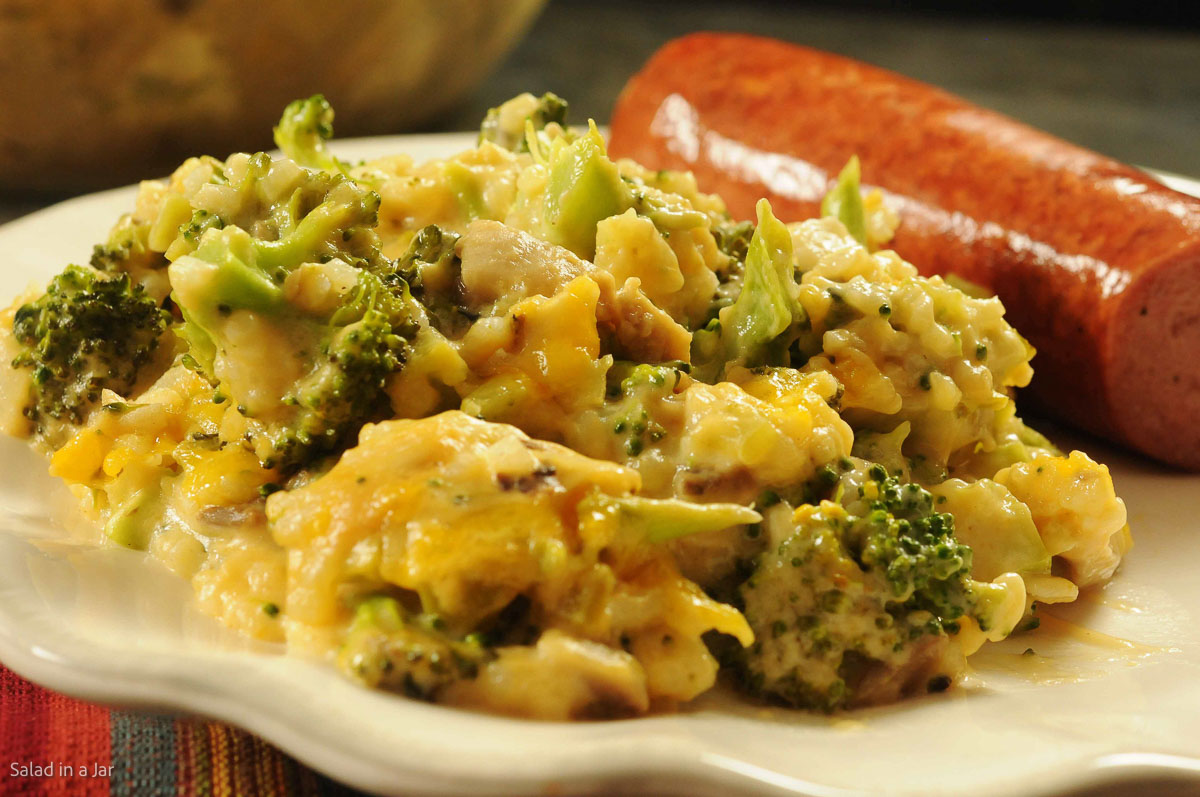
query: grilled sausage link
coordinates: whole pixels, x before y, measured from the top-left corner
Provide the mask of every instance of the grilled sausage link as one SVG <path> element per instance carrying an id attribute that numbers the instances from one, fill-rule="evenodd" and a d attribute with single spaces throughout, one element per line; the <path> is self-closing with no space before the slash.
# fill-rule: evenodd
<path id="1" fill-rule="evenodd" d="M 1170 189 L 1139 170 L 1068 143 L 922 83 L 850 59 L 770 39 L 730 34 L 695 34 L 667 43 L 626 86 L 612 117 L 610 153 L 656 168 L 691 169 L 704 190 L 721 194 L 735 217 L 752 218 L 754 200 L 767 195 L 780 218 L 811 218 L 840 167 L 857 153 L 866 181 L 882 189 L 903 219 L 891 246 L 927 274 L 956 273 L 997 293 L 1011 322 L 1037 347 L 1036 376 L 1021 401 L 1068 424 L 1128 445 L 1156 459 L 1189 469 L 1200 469 L 1200 200 Z"/>

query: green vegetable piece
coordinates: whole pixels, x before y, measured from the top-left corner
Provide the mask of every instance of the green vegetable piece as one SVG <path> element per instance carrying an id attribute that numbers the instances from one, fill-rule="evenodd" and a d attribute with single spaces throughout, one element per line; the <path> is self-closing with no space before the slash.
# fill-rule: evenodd
<path id="1" fill-rule="evenodd" d="M 274 451 L 262 459 L 265 466 L 292 470 L 323 454 L 335 452 L 352 442 L 363 424 L 387 417 L 391 402 L 386 392 L 387 378 L 402 366 L 407 356 L 407 338 L 396 333 L 396 326 L 385 313 L 372 309 L 360 320 L 335 330 L 323 348 L 322 355 L 311 372 L 296 384 L 283 403 L 293 409 L 288 418 L 269 431 Z"/>
<path id="2" fill-rule="evenodd" d="M 363 424 L 384 418 L 390 407 L 386 381 L 407 360 L 410 344 L 424 317 L 401 273 L 382 255 L 375 227 L 379 196 L 344 176 L 313 172 L 287 202 L 263 211 L 283 233 L 278 240 L 260 240 L 238 226 L 207 230 L 195 252 L 180 257 L 168 267 L 174 295 L 185 321 L 179 335 L 188 343 L 190 360 L 245 414 L 262 420 L 248 439 L 264 465 L 290 472 L 350 445 Z M 246 367 L 236 360 L 245 348 L 229 337 L 243 332 L 251 322 L 264 332 L 295 344 L 277 353 L 288 372 L 300 375 L 282 396 L 254 392 L 244 377 L 261 363 Z M 301 265 L 326 263 L 334 259 L 357 269 L 357 283 L 336 309 L 291 304 L 283 289 L 287 276 Z M 254 156 L 249 181 L 260 180 L 269 172 L 269 158 Z M 255 313 L 254 320 L 238 314 L 243 311 Z"/>
<path id="3" fill-rule="evenodd" d="M 991 451 L 978 450 L 974 455 L 970 464 L 970 473 L 980 476 L 991 476 L 1003 468 L 1021 462 L 1028 462 L 1038 453 L 1046 453 L 1056 456 L 1062 454 L 1045 436 L 1028 426 L 1015 415 L 1016 407 L 1012 401 L 997 411 L 996 428 L 1008 430 L 1006 434 L 997 438 L 996 445 Z"/>
<path id="4" fill-rule="evenodd" d="M 447 184 L 456 197 L 463 216 L 467 221 L 482 218 L 491 218 L 477 179 L 464 164 L 454 161 L 445 161 L 442 167 L 443 173 L 447 179 Z"/>
<path id="5" fill-rule="evenodd" d="M 904 682 L 883 690 L 886 700 L 925 684 L 947 685 L 940 651 L 949 651 L 948 638 L 958 632 L 960 618 L 973 617 L 985 631 L 992 628 L 1001 614 L 1011 613 L 1014 585 L 977 582 L 972 576 L 972 549 L 955 537 L 955 518 L 938 507 L 932 494 L 915 483 L 904 483 L 875 464 L 863 489 L 842 507 L 828 502 L 799 517 L 794 533 L 762 553 L 738 592 L 757 640 L 750 648 L 729 651 L 727 655 L 748 690 L 794 705 L 829 710 L 876 702 L 881 684 L 892 674 L 903 673 Z"/>
<path id="6" fill-rule="evenodd" d="M 378 221 L 379 195 L 351 183 L 338 183 L 350 190 L 338 191 L 336 186 L 330 190 L 327 199 L 303 217 L 292 231 L 279 241 L 256 241 L 257 265 L 267 273 L 340 254 L 345 242 L 359 229 L 374 227 Z"/>
<path id="7" fill-rule="evenodd" d="M 820 210 L 822 217 L 833 216 L 843 223 L 850 235 L 864 246 L 868 245 L 865 216 L 860 187 L 860 163 L 857 156 L 852 156 L 838 176 L 836 184 L 826 195 L 822 201 Z"/>
<path id="8" fill-rule="evenodd" d="M 660 231 L 686 230 L 708 225 L 709 220 L 706 214 L 692 208 L 685 203 L 666 194 L 661 195 L 647 192 L 643 184 L 637 181 L 625 180 L 630 189 L 630 206 L 639 214 L 651 220 Z"/>
<path id="9" fill-rule="evenodd" d="M 726 361 L 750 367 L 772 363 L 782 355 L 773 344 L 797 321 L 806 315 L 794 294 L 795 286 L 791 238 L 785 225 L 774 216 L 766 199 L 757 205 L 758 225 L 748 247 L 743 285 L 736 300 L 720 312 L 719 319 Z"/>
<path id="10" fill-rule="evenodd" d="M 902 445 L 911 432 L 911 423 L 905 420 L 889 432 L 862 431 L 855 434 L 852 451 L 854 456 L 875 463 L 882 464 L 888 473 L 908 475 L 909 469 L 908 463 L 902 452 Z"/>
<path id="11" fill-rule="evenodd" d="M 527 128 L 531 126 L 534 133 L 539 132 L 552 122 L 565 127 L 569 103 L 548 91 L 538 98 L 528 93 L 519 95 L 497 107 L 489 109 L 480 127 L 479 144 L 489 141 L 501 147 L 517 152 L 528 152 Z"/>
<path id="12" fill-rule="evenodd" d="M 615 498 L 594 493 L 582 502 L 590 504 L 590 508 L 615 509 L 623 529 L 632 531 L 653 543 L 660 543 L 680 537 L 761 521 L 761 515 L 749 507 L 728 503 L 697 504 L 674 499 L 654 499 L 630 496 Z"/>
<path id="13" fill-rule="evenodd" d="M 167 261 L 161 253 L 151 250 L 148 242 L 151 225 L 147 223 L 136 223 L 126 217 L 113 229 L 107 243 L 95 246 L 89 262 L 94 269 L 113 275 L 129 273 L 134 281 L 147 272 L 157 270 L 167 265 Z"/>
<path id="14" fill-rule="evenodd" d="M 1003 614 L 1010 599 L 1009 589 L 1004 584 L 984 582 L 975 582 L 972 586 L 973 605 L 972 610 L 972 615 L 976 620 L 981 630 L 985 632 L 992 631 L 1000 621 L 998 616 Z M 1016 627 L 1002 628 L 1005 636 L 1012 634 Z M 1034 624 L 1027 630 L 1033 630 L 1041 621 L 1037 618 L 1031 618 Z"/>
<path id="15" fill-rule="evenodd" d="M 292 160 L 304 167 L 338 173 L 345 173 L 347 166 L 329 152 L 326 144 L 332 138 L 334 113 L 333 108 L 323 95 L 318 94 L 306 99 L 299 99 L 292 102 L 286 107 L 278 124 L 273 131 L 275 144 Z"/>
<path id="16" fill-rule="evenodd" d="M 204 284 L 205 298 L 202 308 L 206 314 L 217 313 L 227 316 L 231 310 L 241 309 L 267 313 L 277 312 L 286 307 L 282 289 L 259 265 L 260 255 L 259 245 L 243 230 L 237 227 L 229 227 L 208 238 L 192 258 L 179 260 L 170 266 L 171 283 L 195 284 L 193 280 L 202 280 Z M 201 308 L 188 303 L 193 315 Z"/>
<path id="17" fill-rule="evenodd" d="M 467 395 L 462 401 L 461 411 L 476 418 L 493 421 L 500 421 L 507 417 L 512 410 L 528 397 L 531 388 L 526 378 L 519 375 L 511 374 L 502 374 L 490 379 Z"/>
<path id="18" fill-rule="evenodd" d="M 595 257 L 596 227 L 601 220 L 623 212 L 629 204 L 629 195 L 614 162 L 607 157 L 604 140 L 593 124 L 588 132 L 569 144 L 561 139 L 556 140 L 548 160 L 548 176 L 544 198 L 544 220 L 547 239 L 570 250 L 584 259 L 591 260 Z"/>
<path id="19" fill-rule="evenodd" d="M 744 262 L 748 254 L 750 241 L 751 241 L 755 230 L 754 224 L 748 221 L 734 221 L 730 220 L 713 225 L 711 230 L 717 245 L 721 251 L 735 261 Z"/>
<path id="20" fill-rule="evenodd" d="M 540 130 L 550 123 L 555 123 L 561 126 L 566 126 L 569 105 L 567 101 L 551 92 L 546 92 L 539 99 L 539 106 L 536 112 L 530 117 L 536 129 Z"/>
<path id="21" fill-rule="evenodd" d="M 405 254 L 397 262 L 397 268 L 412 284 L 416 278 L 411 276 L 418 263 L 435 264 L 443 263 L 455 257 L 454 249 L 459 238 L 457 234 L 444 230 L 436 225 L 428 225 L 417 232 Z"/>
<path id="22" fill-rule="evenodd" d="M 196 210 L 190 220 L 179 227 L 179 234 L 187 243 L 195 245 L 208 229 L 220 229 L 224 227 L 224 222 L 220 217 L 203 210 Z"/>
<path id="23" fill-rule="evenodd" d="M 124 272 L 108 277 L 72 264 L 50 282 L 44 295 L 16 310 L 12 331 L 21 351 L 10 364 L 17 369 L 30 369 L 31 383 L 29 402 L 23 413 L 43 431 L 50 420 L 78 423 L 99 400 L 103 388 L 125 393 L 135 385 L 143 367 L 150 362 L 171 317 Z"/>
<path id="24" fill-rule="evenodd" d="M 104 529 L 106 536 L 115 543 L 124 547 L 136 550 L 146 550 L 149 546 L 156 518 L 161 514 L 150 510 L 154 503 L 160 500 L 159 484 L 134 492 L 122 505 L 114 509 Z"/>
<path id="25" fill-rule="evenodd" d="M 351 677 L 367 686 L 393 690 L 418 699 L 433 700 L 442 689 L 456 681 L 475 677 L 480 666 L 494 656 L 483 644 L 479 634 L 472 634 L 460 640 L 449 634 L 441 618 L 429 615 L 410 615 L 391 597 L 371 596 L 360 603 L 337 659 L 338 666 Z"/>
<path id="26" fill-rule="evenodd" d="M 654 416 L 659 401 L 673 394 L 686 365 L 682 363 L 655 365 L 620 362 L 608 372 L 608 415 L 613 433 L 617 436 L 627 457 L 636 457 L 668 436 L 667 430 Z"/>

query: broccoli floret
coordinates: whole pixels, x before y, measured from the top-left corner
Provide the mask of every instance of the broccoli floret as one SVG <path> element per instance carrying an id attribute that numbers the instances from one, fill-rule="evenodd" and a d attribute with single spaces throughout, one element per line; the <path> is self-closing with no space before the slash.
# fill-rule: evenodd
<path id="1" fill-rule="evenodd" d="M 847 528 L 843 541 L 865 567 L 885 573 L 895 601 L 904 601 L 908 607 L 930 612 L 940 622 L 957 620 L 973 606 L 969 575 L 972 559 L 971 549 L 954 538 L 954 516 L 934 511 L 933 496 L 918 484 L 901 482 L 878 464 L 870 469 L 871 480 L 862 487 L 863 495 L 849 504 L 853 511 L 862 512 L 861 519 Z"/>
<path id="2" fill-rule="evenodd" d="M 164 268 L 167 264 L 166 258 L 160 253 L 150 249 L 147 242 L 151 225 L 145 222 L 136 223 L 126 218 L 113 229 L 107 242 L 95 246 L 89 263 L 94 269 L 109 274 L 129 273 L 136 280 L 144 271 Z"/>
<path id="3" fill-rule="evenodd" d="M 931 494 L 916 484 L 902 484 L 877 465 L 847 508 L 829 501 L 802 507 L 793 515 L 793 531 L 770 545 L 739 590 L 747 618 L 757 635 L 755 645 L 734 655 L 747 688 L 787 704 L 824 710 L 888 701 L 924 689 L 934 691 L 945 688 L 959 667 L 947 643 L 965 616 L 973 617 L 985 631 L 991 620 L 993 586 L 970 579 L 971 549 L 955 540 L 952 515 L 935 512 Z"/>
<path id="4" fill-rule="evenodd" d="M 269 425 L 270 453 L 265 454 L 263 465 L 291 470 L 320 455 L 334 452 L 352 443 L 359 429 L 366 423 L 387 417 L 390 404 L 386 388 L 388 377 L 404 365 L 407 355 L 409 341 L 417 331 L 402 300 L 391 294 L 378 278 L 365 272 L 360 275 L 359 292 L 365 297 L 340 310 L 331 321 L 329 335 L 313 368 L 282 402 L 292 410 L 283 421 Z M 346 315 L 352 315 L 356 305 L 368 305 L 357 320 L 342 324 Z"/>
<path id="5" fill-rule="evenodd" d="M 561 126 L 566 126 L 568 107 L 567 101 L 551 92 L 546 92 L 539 99 L 537 108 L 529 117 L 538 131 L 551 123 L 555 123 Z"/>
<path id="6" fill-rule="evenodd" d="M 666 437 L 666 429 L 652 417 L 651 406 L 658 400 L 671 395 L 682 377 L 681 369 L 669 364 L 665 365 L 639 364 L 628 369 L 617 367 L 610 374 L 610 393 L 615 402 L 611 408 L 613 434 L 621 441 L 621 448 L 627 458 L 637 457 L 643 450 Z"/>
<path id="7" fill-rule="evenodd" d="M 33 387 L 25 414 L 42 434 L 49 419 L 80 424 L 88 410 L 96 405 L 104 388 L 124 394 L 134 386 L 143 367 L 150 361 L 172 317 L 138 286 L 133 285 L 128 274 L 108 276 L 73 264 L 53 279 L 42 297 L 17 309 L 12 332 L 23 350 L 12 362 L 13 368 L 30 368 Z"/>
<path id="8" fill-rule="evenodd" d="M 222 229 L 225 225 L 224 219 L 206 210 L 196 210 L 190 220 L 179 228 L 179 235 L 189 244 L 196 246 L 204 233 L 210 229 Z"/>
<path id="9" fill-rule="evenodd" d="M 256 262 L 259 268 L 278 277 L 284 275 L 287 270 L 305 262 L 322 262 L 337 256 L 359 266 L 378 268 L 384 260 L 379 253 L 378 237 L 373 230 L 378 221 L 379 195 L 347 179 L 339 177 L 330 180 L 317 177 L 316 181 L 324 190 L 324 197 L 313 208 L 288 207 L 286 214 L 295 220 L 293 227 L 284 228 L 285 234 L 278 241 L 255 241 Z M 294 197 L 304 192 L 298 189 Z"/>
<path id="10" fill-rule="evenodd" d="M 416 263 L 436 263 L 453 256 L 455 245 L 460 237 L 456 233 L 447 231 L 436 225 L 428 225 L 416 233 L 407 251 L 397 262 L 397 268 L 403 271 L 413 268 Z"/>
<path id="11" fill-rule="evenodd" d="M 279 123 L 274 129 L 274 142 L 287 157 L 308 168 L 344 173 L 347 166 L 328 151 L 326 144 L 333 136 L 334 109 L 323 95 L 317 94 L 309 98 L 292 101 L 285 109 Z"/>
<path id="12" fill-rule="evenodd" d="M 749 221 L 737 222 L 729 220 L 713 225 L 711 230 L 718 247 L 729 258 L 728 265 L 718 272 L 719 285 L 705 317 L 698 329 L 702 331 L 711 324 L 715 327 L 701 334 L 701 338 L 707 336 L 709 347 L 715 349 L 720 335 L 715 336 L 711 333 L 719 330 L 719 316 L 722 309 L 733 304 L 741 292 L 745 280 L 746 268 L 746 261 L 755 226 Z"/>
<path id="13" fill-rule="evenodd" d="M 247 436 L 265 466 L 294 471 L 351 443 L 361 425 L 384 417 L 389 403 L 384 382 L 405 362 L 408 344 L 423 317 L 404 280 L 382 254 L 375 229 L 379 196 L 347 178 L 315 172 L 281 204 L 259 211 L 284 234 L 276 240 L 257 239 L 240 226 L 213 226 L 203 232 L 195 252 L 179 257 L 169 268 L 174 295 L 186 321 L 180 333 L 190 345 L 190 358 L 254 424 Z M 254 374 L 268 367 L 297 376 L 285 391 L 264 395 Z M 248 337 L 268 336 L 293 345 L 276 347 L 269 363 L 246 342 Z M 270 159 L 255 155 L 252 173 L 262 176 L 269 171 Z M 349 282 L 343 293 L 331 294 L 321 286 Z M 320 272 L 313 280 L 304 276 L 305 270 Z"/>
<path id="14" fill-rule="evenodd" d="M 106 243 L 95 246 L 89 264 L 98 271 L 111 275 L 128 274 L 133 284 L 141 287 L 156 301 L 161 303 L 171 291 L 165 270 L 169 260 L 162 254 L 149 247 L 151 224 L 147 222 L 136 222 L 127 214 L 113 228 Z"/>
<path id="15" fill-rule="evenodd" d="M 517 152 L 529 152 L 526 138 L 527 122 L 531 124 L 535 132 L 543 130 L 551 122 L 565 127 L 568 108 L 568 102 L 548 91 L 539 98 L 527 93 L 518 96 L 488 111 L 481 125 L 479 143 L 489 141 L 501 147 Z"/>
<path id="16" fill-rule="evenodd" d="M 398 277 L 407 282 L 413 295 L 427 311 L 434 328 L 451 339 L 459 339 L 479 316 L 463 306 L 461 274 L 461 260 L 456 251 L 459 235 L 435 225 L 429 225 L 417 232 L 405 254 L 397 260 L 391 275 L 385 275 L 385 281 L 391 281 Z"/>
<path id="17" fill-rule="evenodd" d="M 374 596 L 360 603 L 349 631 L 338 656 L 338 664 L 343 671 L 368 687 L 395 690 L 417 699 L 433 700 L 441 689 L 458 680 L 475 678 L 480 666 L 494 656 L 483 644 L 476 633 L 459 640 L 449 635 L 438 617 L 427 615 L 411 615 L 392 597 Z"/>
<path id="18" fill-rule="evenodd" d="M 198 248 L 189 256 L 179 258 L 170 268 L 171 282 L 190 326 L 212 327 L 217 316 L 227 316 L 238 308 L 264 312 L 281 309 L 286 305 L 282 285 L 288 274 L 303 263 L 324 263 L 336 258 L 355 266 L 385 271 L 387 262 L 380 253 L 380 243 L 375 230 L 380 196 L 345 178 L 314 174 L 309 184 L 297 188 L 288 201 L 269 211 L 270 218 L 285 222 L 278 225 L 283 237 L 266 241 L 252 236 L 239 226 L 228 226 L 211 216 L 196 213 L 184 232 L 204 228 Z M 251 160 L 263 164 L 252 172 L 261 177 L 269 171 L 270 159 L 261 153 Z M 194 296 L 191 276 L 202 270 L 204 291 Z"/>
<path id="19" fill-rule="evenodd" d="M 458 274 L 445 274 L 458 268 L 459 263 L 455 249 L 459 236 L 436 225 L 428 225 L 416 233 L 407 251 L 396 261 L 395 271 L 407 281 L 414 295 L 420 296 L 428 281 L 435 290 L 443 288 L 442 282 L 453 281 Z"/>
<path id="20" fill-rule="evenodd" d="M 712 233 L 719 249 L 733 260 L 744 264 L 748 253 L 749 246 L 755 230 L 753 222 L 728 220 L 712 225 Z"/>

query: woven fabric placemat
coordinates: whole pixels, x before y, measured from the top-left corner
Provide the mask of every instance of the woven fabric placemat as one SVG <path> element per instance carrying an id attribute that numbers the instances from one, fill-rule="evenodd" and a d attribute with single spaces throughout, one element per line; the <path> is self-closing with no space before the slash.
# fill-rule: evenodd
<path id="1" fill-rule="evenodd" d="M 70 698 L 30 683 L 0 665 L 0 795 L 128 796 L 229 797 L 255 796 L 332 795 L 347 797 L 360 794 L 313 771 L 259 738 L 225 724 L 195 718 L 116 710 Z"/>

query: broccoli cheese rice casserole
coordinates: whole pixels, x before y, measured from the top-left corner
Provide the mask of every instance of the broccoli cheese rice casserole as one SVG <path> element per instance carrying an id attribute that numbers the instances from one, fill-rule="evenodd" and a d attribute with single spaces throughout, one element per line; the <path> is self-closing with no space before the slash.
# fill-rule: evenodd
<path id="1" fill-rule="evenodd" d="M 669 710 L 714 687 L 719 671 L 745 692 L 791 706 L 831 712 L 948 688 L 980 646 L 1037 624 L 1037 605 L 1074 601 L 1081 589 L 1110 579 L 1131 541 L 1107 468 L 1077 451 L 1065 455 L 1015 415 L 1012 391 L 1030 381 L 1033 350 L 1007 322 L 999 300 L 918 271 L 885 248 L 898 221 L 876 192 L 862 196 L 853 160 L 832 187 L 819 218 L 785 225 L 760 201 L 756 223 L 735 221 L 685 173 L 656 172 L 609 158 L 599 132 L 565 128 L 565 102 L 523 94 L 488 113 L 476 149 L 421 165 L 402 155 L 351 165 L 328 151 L 333 112 L 321 96 L 290 104 L 274 134 L 283 153 L 191 158 L 166 181 L 148 181 L 87 266 L 72 265 L 0 313 L 0 427 L 40 448 L 109 542 L 148 552 L 193 585 L 199 606 L 239 632 L 330 663 L 361 684 L 447 704 L 544 719 L 602 718 Z"/>

